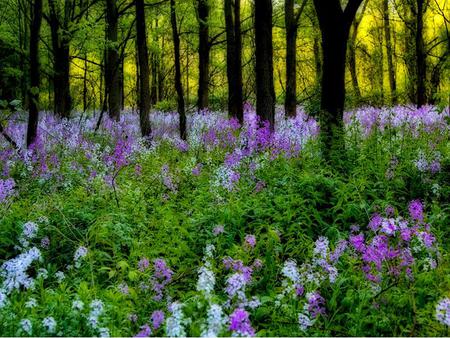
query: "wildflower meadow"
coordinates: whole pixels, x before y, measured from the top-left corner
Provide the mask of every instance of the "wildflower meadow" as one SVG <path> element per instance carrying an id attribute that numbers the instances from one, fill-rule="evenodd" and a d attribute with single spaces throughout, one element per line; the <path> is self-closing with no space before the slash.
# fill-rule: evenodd
<path id="1" fill-rule="evenodd" d="M 22 143 L 27 128 L 18 110 L 5 129 L 19 147 L 1 141 L 0 218 L 0 333 L 7 336 L 212 336 L 447 335 L 450 324 L 450 263 L 449 259 L 450 175 L 449 111 L 432 106 L 380 108 L 367 107 L 345 112 L 345 144 L 347 155 L 336 168 L 321 165 L 320 128 L 316 120 L 299 108 L 295 117 L 285 118 L 283 110 L 276 111 L 276 129 L 272 132 L 267 124 L 261 124 L 251 104 L 245 106 L 243 125 L 221 113 L 204 111 L 187 116 L 188 139 L 179 138 L 177 113 L 154 113 L 150 116 L 154 131 L 150 145 L 140 135 L 138 117 L 129 111 L 118 122 L 105 118 L 97 131 L 94 117 L 82 116 L 63 121 L 48 113 L 42 113 L 37 141 L 28 150 Z"/>

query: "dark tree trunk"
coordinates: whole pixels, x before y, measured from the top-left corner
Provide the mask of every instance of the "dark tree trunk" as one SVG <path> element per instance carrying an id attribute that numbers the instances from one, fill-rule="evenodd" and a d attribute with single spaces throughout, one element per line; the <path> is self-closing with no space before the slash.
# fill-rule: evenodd
<path id="1" fill-rule="evenodd" d="M 135 0 L 136 18 L 136 36 L 138 53 L 139 75 L 139 96 L 138 103 L 140 119 L 140 127 L 142 136 L 147 138 L 151 137 L 151 128 L 149 116 L 150 108 L 150 98 L 148 53 L 146 37 L 146 26 L 145 13 L 144 0 Z"/>
<path id="2" fill-rule="evenodd" d="M 210 54 L 209 31 L 209 5 L 208 0 L 197 0 L 198 21 L 199 27 L 199 74 L 198 95 L 198 99 L 197 103 L 198 111 L 208 107 L 209 101 L 209 72 Z"/>
<path id="3" fill-rule="evenodd" d="M 120 119 L 121 98 L 120 77 L 120 61 L 117 43 L 118 41 L 118 24 L 119 16 L 117 8 L 116 0 L 106 0 L 106 37 L 107 41 L 105 71 L 106 78 L 105 95 L 108 99 L 108 113 L 111 118 L 117 121 Z"/>
<path id="4" fill-rule="evenodd" d="M 65 118 L 69 118 L 72 106 L 72 100 L 70 92 L 70 65 L 69 46 L 64 42 L 62 46 L 55 49 L 54 56 L 54 91 L 54 95 L 55 113 L 61 117 Z"/>
<path id="5" fill-rule="evenodd" d="M 426 57 L 424 48 L 423 29 L 424 1 L 424 0 L 417 0 L 416 27 L 416 34 L 415 38 L 416 48 L 416 56 L 417 78 L 417 107 L 420 107 L 426 104 Z"/>
<path id="6" fill-rule="evenodd" d="M 285 16 L 286 38 L 286 82 L 285 105 L 285 112 L 286 116 L 296 116 L 296 82 L 296 59 L 297 23 L 295 19 L 294 6 L 294 0 L 285 0 Z"/>
<path id="7" fill-rule="evenodd" d="M 386 47 L 386 52 L 388 68 L 389 84 L 390 87 L 391 101 L 394 106 L 398 102 L 397 91 L 396 77 L 395 70 L 393 60 L 393 51 L 391 39 L 391 33 L 389 13 L 389 5 L 388 0 L 383 0 L 383 15 L 384 31 Z"/>
<path id="8" fill-rule="evenodd" d="M 262 122 L 267 121 L 269 122 L 271 130 L 274 130 L 275 118 L 275 96 L 273 80 L 273 52 L 272 29 L 272 0 L 259 0 L 254 3 L 255 17 L 255 55 L 256 63 L 255 67 L 256 79 L 256 111 Z"/>
<path id="9" fill-rule="evenodd" d="M 186 122 L 185 105 L 183 91 L 181 75 L 180 54 L 180 40 L 178 31 L 177 26 L 176 11 L 175 4 L 175 0 L 170 0 L 170 6 L 171 22 L 173 39 L 174 49 L 175 75 L 175 87 L 177 94 L 177 103 L 179 118 L 179 123 L 180 135 L 181 139 L 185 140 L 187 135 L 186 134 Z"/>
<path id="10" fill-rule="evenodd" d="M 29 115 L 27 133 L 27 148 L 36 140 L 39 115 L 39 98 L 40 76 L 39 51 L 39 38 L 42 19 L 42 0 L 34 0 L 30 30 L 30 81 L 29 102 Z"/>
<path id="11" fill-rule="evenodd" d="M 63 24 L 59 21 L 58 13 L 56 7 L 55 0 L 49 0 L 50 15 L 49 22 L 51 33 L 53 53 L 53 77 L 54 99 L 54 110 L 56 114 L 63 118 L 69 118 L 72 106 L 72 100 L 70 92 L 70 53 L 69 38 L 68 34 L 63 34 L 67 29 L 66 18 Z M 68 11 L 68 4 L 64 4 L 65 11 Z"/>
<path id="12" fill-rule="evenodd" d="M 314 0 L 314 5 L 318 16 L 320 29 L 322 35 L 323 69 L 321 85 L 321 108 L 320 121 L 323 144 L 324 156 L 327 161 L 331 160 L 330 151 L 335 145 L 338 147 L 344 146 L 341 141 L 343 124 L 343 114 L 345 98 L 345 68 L 347 43 L 350 27 L 353 21 L 359 6 L 363 0 L 349 0 L 344 10 L 342 8 L 339 0 Z"/>
<path id="13" fill-rule="evenodd" d="M 156 104 L 159 100 L 158 95 L 159 67 L 159 51 L 154 48 L 153 47 L 151 54 L 151 100 L 152 104 Z M 158 38 L 155 36 L 153 41 L 154 45 L 158 45 Z M 155 28 L 158 28 L 158 20 L 156 20 L 155 24 Z"/>
<path id="14" fill-rule="evenodd" d="M 240 0 L 225 0 L 224 5 L 224 10 L 226 26 L 227 52 L 227 68 L 228 90 L 228 113 L 230 117 L 237 118 L 242 125 L 243 121 L 243 96 L 242 73 L 242 41 L 240 17 Z"/>

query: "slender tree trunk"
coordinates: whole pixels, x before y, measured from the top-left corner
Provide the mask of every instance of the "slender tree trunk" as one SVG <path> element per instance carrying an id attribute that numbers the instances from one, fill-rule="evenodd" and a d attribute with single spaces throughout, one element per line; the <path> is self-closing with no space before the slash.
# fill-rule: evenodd
<path id="1" fill-rule="evenodd" d="M 358 29 L 358 25 L 356 21 L 352 25 L 352 32 L 349 41 L 348 46 L 349 58 L 348 56 L 349 67 L 352 83 L 354 93 L 358 102 L 361 98 L 361 94 L 358 81 L 356 65 L 356 41 Z"/>
<path id="2" fill-rule="evenodd" d="M 315 77 L 316 85 L 319 85 L 321 81 L 322 73 L 322 59 L 320 53 L 321 48 L 319 39 L 318 35 L 314 33 L 313 46 L 314 59 L 315 71 Z"/>
<path id="3" fill-rule="evenodd" d="M 27 148 L 36 140 L 39 115 L 39 98 L 40 76 L 39 51 L 39 40 L 42 17 L 42 0 L 34 0 L 30 30 L 30 78 L 29 105 L 29 113 L 27 133 Z"/>
<path id="4" fill-rule="evenodd" d="M 345 69 L 347 44 L 350 27 L 354 19 L 362 0 L 349 0 L 344 10 L 339 0 L 331 0 L 327 1 L 319 0 L 314 0 L 314 5 L 318 16 L 320 29 L 322 34 L 323 68 L 321 87 L 321 105 L 320 122 L 323 145 L 324 157 L 328 162 L 333 161 L 331 154 L 331 149 L 342 150 L 343 144 L 342 138 L 343 134 L 343 114 L 345 98 Z"/>
<path id="5" fill-rule="evenodd" d="M 397 91 L 396 76 L 395 69 L 393 61 L 393 51 L 391 39 L 391 32 L 389 12 L 389 5 L 388 0 L 383 0 L 383 15 L 384 31 L 386 47 L 386 51 L 388 70 L 389 82 L 391 98 L 391 101 L 394 106 L 398 102 Z"/>
<path id="6" fill-rule="evenodd" d="M 147 138 L 151 137 L 151 128 L 149 116 L 150 108 L 150 98 L 148 53 L 146 37 L 146 24 L 145 13 L 144 0 L 135 0 L 136 18 L 136 34 L 138 53 L 139 75 L 139 103 L 140 127 L 142 136 Z"/>
<path id="7" fill-rule="evenodd" d="M 208 0 L 197 0 L 197 6 L 199 30 L 199 73 L 198 96 L 197 104 L 198 110 L 201 110 L 207 108 L 209 103 L 209 72 L 210 54 L 209 31 L 209 5 Z"/>
<path id="8" fill-rule="evenodd" d="M 125 104 L 125 95 L 124 76 L 124 60 L 122 57 L 119 62 L 120 67 L 119 68 L 119 85 L 120 91 L 119 89 L 120 95 L 120 109 L 123 110 L 124 110 Z"/>
<path id="9" fill-rule="evenodd" d="M 83 112 L 86 112 L 87 110 L 87 96 L 88 92 L 87 83 L 88 62 L 87 61 L 87 53 L 85 53 L 84 56 L 85 60 L 84 60 L 83 79 Z"/>
<path id="10" fill-rule="evenodd" d="M 186 122 L 185 105 L 183 91 L 181 75 L 180 52 L 180 40 L 178 31 L 177 26 L 176 11 L 175 4 L 175 0 L 170 0 L 170 8 L 172 32 L 174 48 L 175 75 L 175 87 L 177 94 L 177 104 L 179 116 L 179 121 L 180 135 L 181 139 L 185 140 L 187 135 L 186 134 Z"/>
<path id="11" fill-rule="evenodd" d="M 28 5 L 29 1 L 18 1 L 17 5 L 18 9 L 18 36 L 20 52 L 19 57 L 19 66 L 21 71 L 20 82 L 20 86 L 22 103 L 22 107 L 25 109 L 29 108 L 29 97 L 28 93 L 29 73 L 27 60 L 26 56 L 28 51 L 30 35 L 29 26 L 27 19 Z"/>
<path id="12" fill-rule="evenodd" d="M 255 15 L 255 44 L 256 48 L 255 52 L 256 62 L 255 70 L 256 76 L 256 111 L 262 122 L 268 121 L 273 132 L 275 121 L 275 94 L 273 80 L 273 52 L 272 29 L 272 0 L 259 0 L 254 3 Z"/>
<path id="13" fill-rule="evenodd" d="M 379 72 L 378 70 L 379 76 L 379 81 L 380 95 L 381 105 L 384 105 L 384 63 L 383 42 L 383 29 L 380 27 L 381 28 L 377 29 L 377 33 L 379 41 L 378 42 L 380 49 L 379 53 L 380 57 L 378 64 Z"/>
<path id="14" fill-rule="evenodd" d="M 285 16 L 286 38 L 286 78 L 285 109 L 286 116 L 296 116 L 296 88 L 297 84 L 296 79 L 296 61 L 297 23 L 295 19 L 294 6 L 294 0 L 285 0 Z"/>
<path id="15" fill-rule="evenodd" d="M 151 83 L 151 100 L 152 104 L 156 104 L 159 100 L 158 95 L 158 82 L 159 72 L 158 67 L 159 59 L 158 54 L 159 52 L 156 47 L 154 47 L 152 50 L 151 55 L 151 76 L 152 74 Z M 155 46 L 156 46 L 158 44 L 158 40 L 157 36 L 155 36 L 153 42 Z M 156 18 L 155 27 L 156 28 L 158 28 L 158 21 Z"/>
<path id="16" fill-rule="evenodd" d="M 106 90 L 105 94 L 108 98 L 108 113 L 111 118 L 117 121 L 120 119 L 121 98 L 120 77 L 120 65 L 119 54 L 117 45 L 118 39 L 118 23 L 119 17 L 117 7 L 116 0 L 106 0 L 106 37 L 107 41 L 105 71 L 106 73 L 105 90 Z"/>
<path id="17" fill-rule="evenodd" d="M 224 10 L 226 26 L 227 50 L 227 68 L 228 90 L 228 113 L 230 117 L 237 118 L 242 125 L 243 122 L 243 96 L 242 73 L 242 41 L 240 17 L 240 0 L 234 0 L 234 12 L 233 9 L 233 0 L 224 0 Z"/>
<path id="18" fill-rule="evenodd" d="M 54 110 L 56 114 L 63 118 L 69 118 L 72 107 L 72 100 L 70 92 L 70 55 L 69 36 L 64 34 L 64 30 L 68 30 L 66 26 L 60 22 L 56 8 L 55 0 L 49 0 L 50 14 L 49 23 L 51 32 L 54 64 L 53 71 L 54 101 Z M 67 2 L 64 7 L 65 11 L 69 10 L 68 8 L 69 4 Z"/>
<path id="19" fill-rule="evenodd" d="M 417 78 L 417 107 L 420 107 L 426 104 L 426 57 L 424 48 L 423 29 L 424 2 L 425 0 L 417 0 L 416 28 L 416 35 L 415 39 L 416 45 L 416 56 Z"/>

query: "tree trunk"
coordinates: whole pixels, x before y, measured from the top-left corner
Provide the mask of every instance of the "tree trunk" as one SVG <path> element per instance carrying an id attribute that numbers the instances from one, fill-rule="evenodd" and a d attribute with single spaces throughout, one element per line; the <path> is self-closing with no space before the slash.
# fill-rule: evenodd
<path id="1" fill-rule="evenodd" d="M 61 42 L 62 46 L 54 49 L 54 96 L 55 113 L 63 118 L 69 118 L 72 106 L 72 100 L 70 92 L 70 65 L 69 46 L 65 42 Z"/>
<path id="2" fill-rule="evenodd" d="M 84 60 L 83 79 L 83 112 L 84 114 L 87 110 L 87 96 L 88 92 L 87 85 L 87 74 L 88 70 L 87 53 L 85 53 L 84 56 L 85 60 Z"/>
<path id="3" fill-rule="evenodd" d="M 352 26 L 353 27 L 351 37 L 350 37 L 348 45 L 349 57 L 348 56 L 349 67 L 352 83 L 353 89 L 358 102 L 361 98 L 361 94 L 358 81 L 356 65 L 356 39 L 358 30 L 358 26 L 356 22 L 357 21 L 355 21 Z"/>
<path id="4" fill-rule="evenodd" d="M 286 38 L 286 80 L 285 105 L 285 112 L 286 116 L 295 116 L 296 114 L 296 75 L 296 59 L 297 23 L 295 19 L 294 6 L 294 0 L 285 0 L 285 16 Z"/>
<path id="5" fill-rule="evenodd" d="M 34 0 L 30 30 L 30 81 L 29 102 L 29 116 L 27 130 L 27 148 L 36 140 L 39 115 L 39 98 L 40 76 L 39 51 L 39 38 L 42 19 L 42 0 Z"/>
<path id="6" fill-rule="evenodd" d="M 240 123 L 243 124 L 243 96 L 242 73 L 242 41 L 240 15 L 240 0 L 234 0 L 234 12 L 233 9 L 233 0 L 225 0 L 224 5 L 225 20 L 226 24 L 227 54 L 227 68 L 228 90 L 228 113 L 230 117 L 237 118 Z"/>
<path id="7" fill-rule="evenodd" d="M 256 79 L 256 111 L 262 122 L 268 121 L 272 132 L 274 129 L 275 119 L 275 96 L 273 80 L 273 52 L 272 29 L 272 0 L 259 0 L 254 3 L 255 15 L 255 53 L 256 63 L 255 67 Z"/>
<path id="8" fill-rule="evenodd" d="M 320 43 L 318 35 L 315 32 L 314 34 L 313 49 L 314 57 L 315 73 L 315 77 L 316 85 L 319 85 L 321 81 L 322 73 L 322 59 L 320 53 Z"/>
<path id="9" fill-rule="evenodd" d="M 155 104 L 159 101 L 158 94 L 159 68 L 158 70 L 159 64 L 159 50 L 155 47 L 158 43 L 158 39 L 156 35 L 155 36 L 153 42 L 154 45 L 152 49 L 151 56 L 151 100 L 152 104 Z M 156 30 L 158 27 L 158 21 L 156 18 L 155 26 Z"/>
<path id="10" fill-rule="evenodd" d="M 343 142 L 341 138 L 343 135 L 343 114 L 345 98 L 345 71 L 347 43 L 350 27 L 355 17 L 358 8 L 363 0 L 349 0 L 344 10 L 342 8 L 339 0 L 330 0 L 326 2 L 322 0 L 314 0 L 314 5 L 318 16 L 320 29 L 322 35 L 323 69 L 321 87 L 321 105 L 320 122 L 323 145 L 324 156 L 327 161 L 332 161 L 331 150 L 337 148 L 336 150 L 342 150 Z"/>
<path id="11" fill-rule="evenodd" d="M 185 105 L 183 91 L 181 75 L 180 54 L 180 41 L 179 34 L 177 28 L 177 24 L 175 4 L 175 0 L 170 0 L 170 10 L 172 33 L 173 37 L 174 51 L 175 73 L 175 87 L 177 94 L 177 104 L 179 116 L 179 127 L 180 135 L 181 139 L 185 140 L 187 135 L 186 134 L 186 122 Z"/>
<path id="12" fill-rule="evenodd" d="M 149 116 L 150 108 L 150 98 L 148 53 L 146 37 L 146 26 L 145 13 L 144 0 L 135 0 L 136 18 L 136 37 L 138 53 L 139 75 L 139 98 L 138 102 L 140 121 L 140 125 L 142 137 L 149 138 L 151 137 L 151 128 Z"/>
<path id="13" fill-rule="evenodd" d="M 70 53 L 69 38 L 67 34 L 63 34 L 67 28 L 60 22 L 56 8 L 55 0 L 49 0 L 50 14 L 49 22 L 51 33 L 54 63 L 53 72 L 54 102 L 54 110 L 56 114 L 63 118 L 69 118 L 72 106 L 72 100 L 70 92 Z M 65 9 L 67 12 L 68 8 L 66 3 Z"/>
<path id="14" fill-rule="evenodd" d="M 208 0 L 197 0 L 198 21 L 199 27 L 199 73 L 198 96 L 197 106 L 199 111 L 200 110 L 207 108 L 209 103 L 209 72 L 210 54 L 209 31 L 209 7 Z"/>
<path id="15" fill-rule="evenodd" d="M 383 13 L 384 31 L 386 47 L 386 52 L 388 68 L 389 84 L 390 87 L 391 101 L 394 106 L 398 101 L 397 92 L 396 75 L 393 60 L 393 51 L 391 39 L 391 33 L 389 13 L 389 5 L 388 0 L 383 0 Z"/>
<path id="16" fill-rule="evenodd" d="M 417 0 L 416 27 L 416 34 L 415 38 L 416 46 L 416 56 L 417 78 L 417 107 L 420 107 L 426 104 L 426 57 L 424 48 L 423 29 L 424 2 L 425 0 Z"/>
<path id="17" fill-rule="evenodd" d="M 117 121 L 120 119 L 121 97 L 120 78 L 120 65 L 119 54 L 117 46 L 118 38 L 118 23 L 119 17 L 117 7 L 116 0 L 106 0 L 106 36 L 107 42 L 105 72 L 106 76 L 105 87 L 106 92 L 105 93 L 108 99 L 108 113 L 111 118 Z"/>

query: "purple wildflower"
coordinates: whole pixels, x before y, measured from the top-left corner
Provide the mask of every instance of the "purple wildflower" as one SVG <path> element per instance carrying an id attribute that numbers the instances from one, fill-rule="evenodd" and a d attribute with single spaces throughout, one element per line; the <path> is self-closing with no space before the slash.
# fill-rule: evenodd
<path id="1" fill-rule="evenodd" d="M 230 321 L 229 330 L 233 331 L 233 333 L 239 336 L 254 336 L 256 331 L 252 328 L 248 312 L 241 308 L 237 308 L 230 316 Z"/>
<path id="2" fill-rule="evenodd" d="M 219 225 L 215 227 L 214 227 L 213 231 L 213 235 L 216 236 L 220 235 L 220 234 L 224 233 L 224 227 L 223 225 Z"/>
<path id="3" fill-rule="evenodd" d="M 149 263 L 150 264 L 148 259 L 144 257 L 145 258 L 141 258 L 138 263 L 138 267 L 139 271 L 143 272 L 149 267 Z"/>
<path id="4" fill-rule="evenodd" d="M 255 247 L 256 243 L 256 237 L 253 235 L 248 234 L 248 235 L 245 236 L 245 242 L 246 246 L 253 248 Z"/>
<path id="5" fill-rule="evenodd" d="M 350 236 L 349 240 L 352 246 L 359 252 L 363 252 L 365 248 L 365 243 L 364 234 L 360 233 L 362 234 Z"/>
<path id="6" fill-rule="evenodd" d="M 368 225 L 368 226 L 371 230 L 375 232 L 376 231 L 380 228 L 383 219 L 382 218 L 378 213 L 375 213 L 372 217 Z"/>
<path id="7" fill-rule="evenodd" d="M 166 285 L 171 281 L 173 273 L 171 269 L 167 266 L 165 261 L 162 259 L 155 259 L 154 264 L 154 268 L 155 270 L 152 279 L 152 290 L 157 294 L 154 296 L 154 300 L 161 301 L 163 296 L 163 291 Z"/>
<path id="8" fill-rule="evenodd" d="M 165 317 L 164 312 L 159 310 L 157 310 L 153 312 L 151 316 L 152 325 L 154 329 L 154 330 L 158 330 L 159 327 L 163 324 Z"/>
<path id="9" fill-rule="evenodd" d="M 149 337 L 152 333 L 150 326 L 148 324 L 144 324 L 146 325 L 141 326 L 141 331 L 134 337 Z"/>
<path id="10" fill-rule="evenodd" d="M 417 221 L 422 222 L 424 217 L 423 212 L 423 206 L 420 200 L 414 200 L 410 202 L 409 207 L 409 212 L 412 219 Z"/>

